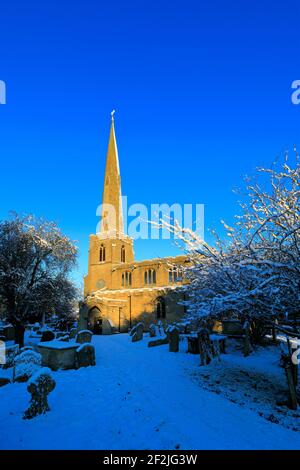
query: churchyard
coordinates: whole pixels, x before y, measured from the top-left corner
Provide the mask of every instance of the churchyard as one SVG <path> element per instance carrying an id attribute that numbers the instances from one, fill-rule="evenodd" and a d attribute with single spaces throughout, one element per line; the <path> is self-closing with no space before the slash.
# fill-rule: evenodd
<path id="1" fill-rule="evenodd" d="M 80 295 L 69 274 L 76 264 L 77 249 L 72 240 L 62 234 L 57 225 L 32 217 L 16 217 L 0 224 L 1 262 L 1 282 L 4 300 L 0 333 L 1 348 L 0 391 L 1 449 L 300 449 L 299 366 L 300 323 L 299 318 L 299 191 L 300 167 L 295 149 L 296 163 L 294 169 L 285 163 L 277 170 L 273 168 L 260 170 L 270 179 L 270 191 L 266 192 L 264 187 L 247 183 L 248 197 L 234 227 L 224 224 L 227 234 L 224 240 L 215 233 L 215 244 L 209 244 L 196 233 L 162 219 L 160 224 L 175 235 L 189 253 L 180 269 L 183 282 L 175 287 L 184 300 L 177 300 L 185 312 L 174 320 L 175 303 L 168 303 L 153 287 L 148 311 L 133 314 L 129 304 L 126 318 L 119 303 L 110 309 L 92 307 L 106 300 L 107 292 L 100 289 L 95 297 Z M 136 288 L 142 295 L 157 280 L 153 270 L 146 270 L 144 278 L 148 287 Z M 172 277 L 163 290 L 164 294 L 174 286 Z M 118 314 L 115 323 L 108 317 L 111 311 Z M 123 285 L 126 298 L 132 290 Z M 103 249 L 101 244 L 99 252 L 103 263 Z M 104 328 L 105 321 L 114 327 Z"/>
<path id="2" fill-rule="evenodd" d="M 204 329 L 198 335 L 186 324 L 168 325 L 157 322 L 145 330 L 142 323 L 136 324 L 128 334 L 94 335 L 87 331 L 54 332 L 50 329 L 33 326 L 25 332 L 25 344 L 0 370 L 0 391 L 1 449 L 246 449 L 287 449 L 300 448 L 300 412 L 292 406 L 285 367 L 281 364 L 282 335 L 278 335 L 275 343 L 272 335 L 266 335 L 266 344 L 253 347 L 245 354 L 245 338 L 237 334 L 237 325 L 226 325 L 223 332 Z M 10 339 L 6 345 L 14 347 Z"/>

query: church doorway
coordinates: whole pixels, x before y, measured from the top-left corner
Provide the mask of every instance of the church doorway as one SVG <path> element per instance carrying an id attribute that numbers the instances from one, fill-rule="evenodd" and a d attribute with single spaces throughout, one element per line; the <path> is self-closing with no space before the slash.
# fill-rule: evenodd
<path id="1" fill-rule="evenodd" d="M 88 322 L 88 329 L 92 331 L 94 333 L 92 334 L 101 335 L 102 333 L 102 321 L 101 312 L 99 308 L 98 307 L 94 307 L 89 311 Z"/>
<path id="2" fill-rule="evenodd" d="M 113 332 L 112 325 L 110 321 L 102 316 L 100 309 L 98 307 L 94 307 L 89 311 L 88 324 L 88 329 L 92 331 L 94 335 L 101 335 L 112 334 Z"/>

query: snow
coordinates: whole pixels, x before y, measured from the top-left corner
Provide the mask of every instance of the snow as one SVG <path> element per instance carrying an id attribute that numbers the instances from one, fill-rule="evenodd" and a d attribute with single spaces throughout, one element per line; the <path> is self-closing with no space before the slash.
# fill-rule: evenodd
<path id="1" fill-rule="evenodd" d="M 27 385 L 29 385 L 33 383 L 38 383 L 41 376 L 48 376 L 52 378 L 53 376 L 51 369 L 50 369 L 47 367 L 42 367 L 30 378 Z"/>
<path id="2" fill-rule="evenodd" d="M 78 352 L 80 352 L 88 346 L 89 347 L 93 347 L 91 348 L 95 347 L 90 343 L 86 342 L 87 343 L 83 343 L 80 345 L 79 346 L 76 350 Z"/>
<path id="3" fill-rule="evenodd" d="M 67 371 L 59 371 L 52 374 L 56 382 L 56 389 L 47 397 L 52 411 L 29 421 L 23 420 L 22 415 L 28 406 L 27 383 L 10 384 L 0 388 L 0 449 L 174 449 L 178 446 L 183 449 L 300 449 L 300 434 L 279 424 L 269 421 L 247 406 L 232 402 L 222 392 L 218 394 L 204 387 L 203 373 L 214 379 L 225 368 L 241 368 L 246 362 L 249 371 L 253 370 L 265 372 L 270 361 L 269 378 L 281 373 L 271 349 L 266 356 L 261 351 L 244 359 L 240 351 L 233 351 L 221 356 L 221 362 L 203 368 L 199 367 L 199 355 L 186 354 L 186 340 L 180 342 L 180 353 L 168 353 L 168 345 L 147 348 L 149 338 L 146 333 L 142 341 L 131 343 L 128 333 L 109 336 L 94 336 L 92 342 L 96 349 L 97 366 Z"/>
<path id="4" fill-rule="evenodd" d="M 15 368 L 15 379 L 24 375 L 31 377 L 40 367 L 42 362 L 42 358 L 41 354 L 31 350 L 27 350 L 16 356 L 14 360 Z"/>
<path id="5" fill-rule="evenodd" d="M 44 348 L 42 347 L 53 349 L 70 349 L 78 347 L 81 344 L 79 343 L 71 342 L 67 342 L 56 340 L 51 340 L 51 341 L 39 343 L 38 346 L 40 348 Z"/>

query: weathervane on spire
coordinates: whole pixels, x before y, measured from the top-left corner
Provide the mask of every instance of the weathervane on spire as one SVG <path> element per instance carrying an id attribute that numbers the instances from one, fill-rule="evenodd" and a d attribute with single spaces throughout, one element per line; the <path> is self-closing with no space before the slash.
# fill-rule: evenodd
<path id="1" fill-rule="evenodd" d="M 114 118 L 115 110 L 112 110 L 111 115 L 111 120 L 114 121 Z"/>

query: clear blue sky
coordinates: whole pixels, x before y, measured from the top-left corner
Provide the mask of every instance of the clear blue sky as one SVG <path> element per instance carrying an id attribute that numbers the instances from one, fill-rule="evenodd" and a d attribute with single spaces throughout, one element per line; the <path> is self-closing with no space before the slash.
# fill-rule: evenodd
<path id="1" fill-rule="evenodd" d="M 231 221 L 236 208 L 236 198 L 231 191 L 233 187 L 241 185 L 241 175 L 253 173 L 256 166 L 269 164 L 279 155 L 299 141 L 300 107 L 291 104 L 291 81 L 300 79 L 299 2 L 266 0 L 247 1 L 153 0 L 77 1 L 13 1 L 1 3 L 0 20 L 0 79 L 7 83 L 7 104 L 0 106 L 1 203 L 0 218 L 6 218 L 10 210 L 41 215 L 58 222 L 67 234 L 78 241 L 80 250 L 78 280 L 86 270 L 89 233 L 94 233 L 97 221 L 95 211 L 101 199 L 104 167 L 109 128 L 109 112 L 116 107 L 116 127 L 122 178 L 123 193 L 127 195 L 130 203 L 205 203 L 205 227 L 217 227 L 221 218 Z M 175 253 L 170 242 L 140 241 L 136 243 L 137 259 Z"/>

